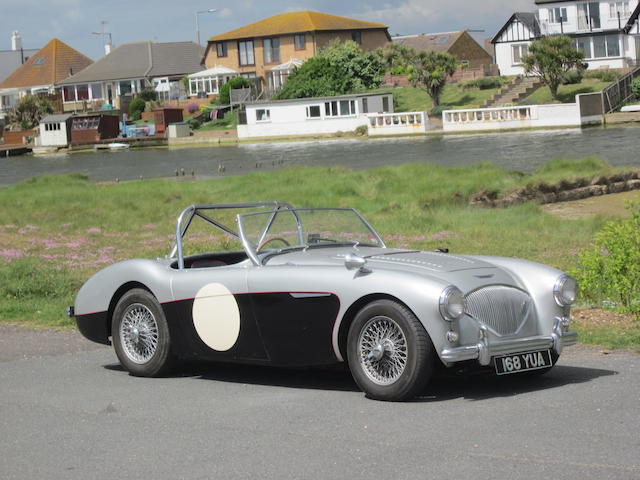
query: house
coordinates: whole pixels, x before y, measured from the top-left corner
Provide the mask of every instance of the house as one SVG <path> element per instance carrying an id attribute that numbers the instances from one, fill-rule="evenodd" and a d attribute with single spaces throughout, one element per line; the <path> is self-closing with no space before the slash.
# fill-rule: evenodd
<path id="1" fill-rule="evenodd" d="M 0 82 L 4 81 L 7 77 L 28 60 L 32 56 L 40 49 L 24 49 L 22 45 L 22 40 L 18 31 L 13 31 L 11 38 L 11 50 L 0 50 Z"/>
<path id="2" fill-rule="evenodd" d="M 51 95 L 56 94 L 57 89 L 56 84 L 91 64 L 92 60 L 63 42 L 54 38 L 42 48 L 32 55 L 12 73 L 0 83 L 0 103 L 7 108 L 13 108 L 23 95 L 42 93 Z"/>
<path id="3" fill-rule="evenodd" d="M 260 79 L 263 88 L 276 91 L 295 66 L 316 55 L 319 49 L 327 45 L 335 39 L 356 41 L 364 50 L 374 50 L 383 46 L 391 40 L 386 25 L 311 11 L 301 11 L 280 14 L 210 38 L 207 44 L 204 61 L 207 69 L 224 67 L 233 71 L 235 76 Z"/>
<path id="4" fill-rule="evenodd" d="M 640 13 L 640 0 L 610 1 L 603 0 L 588 2 L 573 0 L 535 0 L 536 12 L 519 12 L 513 14 L 492 40 L 495 51 L 496 62 L 502 75 L 520 75 L 524 73 L 521 60 L 528 52 L 528 47 L 534 40 L 550 35 L 562 34 L 570 36 L 573 40 L 575 48 L 583 52 L 589 69 L 612 68 L 626 68 L 638 65 L 640 58 L 640 28 L 638 24 L 638 17 Z"/>
<path id="5" fill-rule="evenodd" d="M 67 147 L 71 140 L 71 135 L 72 115 L 68 114 L 46 115 L 40 122 L 39 128 L 40 132 L 39 140 L 38 142 L 39 146 Z"/>
<path id="6" fill-rule="evenodd" d="M 375 93 L 328 97 L 293 99 L 251 103 L 246 105 L 246 119 L 238 124 L 238 137 L 243 138 L 327 134 L 350 131 L 354 131 L 357 127 L 370 124 L 366 114 L 377 112 L 393 112 L 393 98 L 391 94 Z"/>
<path id="7" fill-rule="evenodd" d="M 440 52 L 445 52 L 454 56 L 459 63 L 467 68 L 476 69 L 480 69 L 489 68 L 493 62 L 492 56 L 465 30 L 461 31 L 442 33 L 399 36 L 393 37 L 393 42 L 410 47 L 417 51 Z"/>
<path id="8" fill-rule="evenodd" d="M 99 108 L 106 104 L 119 108 L 126 109 L 131 98 L 145 89 L 154 89 L 162 100 L 178 99 L 182 87 L 181 81 L 184 76 L 201 70 L 202 48 L 193 42 L 156 43 L 148 41 L 123 44 L 115 48 L 107 55 L 98 60 L 93 64 L 58 84 L 63 90 L 63 103 L 64 111 L 82 111 Z"/>

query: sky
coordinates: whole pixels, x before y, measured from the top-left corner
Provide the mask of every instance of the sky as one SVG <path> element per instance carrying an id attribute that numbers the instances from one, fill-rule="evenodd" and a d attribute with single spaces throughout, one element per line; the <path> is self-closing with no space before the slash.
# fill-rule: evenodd
<path id="1" fill-rule="evenodd" d="M 20 32 L 24 48 L 40 48 L 53 38 L 57 38 L 95 60 L 104 55 L 103 36 L 91 34 L 102 30 L 101 22 L 106 20 L 105 30 L 111 33 L 114 46 L 128 42 L 148 40 L 163 42 L 196 40 L 196 12 L 216 8 L 217 12 L 198 15 L 202 44 L 210 37 L 286 11 L 313 10 L 326 13 L 388 24 L 390 35 L 445 32 L 465 29 L 484 30 L 473 35 L 478 39 L 493 36 L 515 11 L 535 11 L 534 0 L 349 0 L 237 0 L 233 1 L 209 0 L 45 0 L 0 0 L 0 50 L 11 49 L 11 34 L 15 29 Z"/>

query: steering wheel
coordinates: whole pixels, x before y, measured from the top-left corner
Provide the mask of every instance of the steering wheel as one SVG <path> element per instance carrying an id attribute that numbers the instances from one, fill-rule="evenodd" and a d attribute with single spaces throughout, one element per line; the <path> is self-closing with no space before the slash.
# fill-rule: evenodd
<path id="1" fill-rule="evenodd" d="M 279 241 L 283 243 L 287 246 L 291 245 L 287 240 L 281 237 L 272 237 L 272 238 L 265 240 L 256 248 L 256 252 L 260 252 L 264 247 L 270 243 L 275 241 Z"/>

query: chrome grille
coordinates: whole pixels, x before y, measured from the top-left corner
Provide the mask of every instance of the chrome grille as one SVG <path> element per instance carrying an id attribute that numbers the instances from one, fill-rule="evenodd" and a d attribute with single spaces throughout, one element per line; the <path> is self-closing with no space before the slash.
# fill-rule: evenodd
<path id="1" fill-rule="evenodd" d="M 508 335 L 516 333 L 525 321 L 529 313 L 531 298 L 527 293 L 513 287 L 494 285 L 475 290 L 467 295 L 467 314 L 479 322 L 485 325 L 499 335 Z"/>

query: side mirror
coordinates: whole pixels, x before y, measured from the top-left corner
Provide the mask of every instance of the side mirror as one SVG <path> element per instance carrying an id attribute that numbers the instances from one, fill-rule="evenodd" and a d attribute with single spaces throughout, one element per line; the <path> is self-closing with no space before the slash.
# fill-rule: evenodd
<path id="1" fill-rule="evenodd" d="M 345 257 L 345 267 L 349 270 L 358 270 L 364 273 L 366 273 L 370 271 L 366 266 L 367 263 L 365 258 L 352 254 L 347 254 Z"/>

